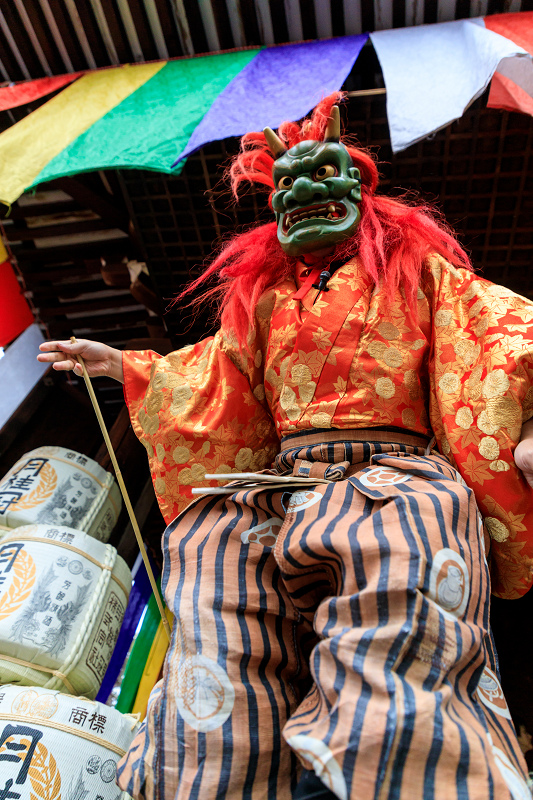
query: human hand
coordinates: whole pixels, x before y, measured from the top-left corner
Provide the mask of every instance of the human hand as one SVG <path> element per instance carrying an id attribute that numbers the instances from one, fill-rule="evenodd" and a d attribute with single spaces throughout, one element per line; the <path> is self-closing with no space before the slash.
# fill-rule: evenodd
<path id="1" fill-rule="evenodd" d="M 89 377 L 108 376 L 124 383 L 122 363 L 122 352 L 102 343 L 81 339 L 73 343 L 66 340 L 44 342 L 38 348 L 42 351 L 36 358 L 41 362 L 52 363 L 53 369 L 59 371 L 73 370 L 76 374 L 81 376 L 83 372 L 81 365 L 74 356 L 79 355 L 83 358 Z"/>
<path id="2" fill-rule="evenodd" d="M 521 439 L 514 452 L 514 457 L 516 465 L 522 472 L 529 485 L 533 487 L 533 419 L 525 423 L 522 427 Z"/>

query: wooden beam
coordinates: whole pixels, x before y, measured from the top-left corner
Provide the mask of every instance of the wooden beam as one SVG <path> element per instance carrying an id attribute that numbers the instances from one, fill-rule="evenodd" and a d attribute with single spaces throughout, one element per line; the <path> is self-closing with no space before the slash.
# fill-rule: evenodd
<path id="1" fill-rule="evenodd" d="M 92 272 L 81 262 L 77 261 L 68 263 L 60 268 L 52 268 L 42 271 L 38 270 L 32 271 L 29 267 L 29 265 L 24 267 L 24 279 L 29 288 L 40 284 L 41 281 L 45 281 L 48 285 L 49 282 L 60 282 L 73 278 L 80 278 L 87 281 L 94 274 L 99 274 L 99 270 Z M 67 286 L 72 285 L 67 283 Z"/>
<path id="2" fill-rule="evenodd" d="M 113 221 L 98 219 L 96 220 L 86 220 L 74 221 L 62 224 L 52 225 L 30 228 L 23 228 L 16 226 L 8 226 L 4 228 L 9 242 L 26 241 L 33 241 L 45 238 L 64 235 L 72 235 L 87 232 L 115 229 L 116 227 Z"/>
<path id="3" fill-rule="evenodd" d="M 70 177 L 57 179 L 55 181 L 58 185 L 61 188 L 84 207 L 89 208 L 99 215 L 103 219 L 114 222 L 114 226 L 129 233 L 129 220 L 128 216 L 114 205 L 112 200 L 105 197 L 88 188 L 77 180 Z"/>
<path id="4" fill-rule="evenodd" d="M 44 318 L 51 333 L 53 337 L 59 336 L 63 337 L 81 329 L 88 329 L 92 333 L 80 334 L 80 337 L 94 339 L 97 331 L 104 331 L 108 328 L 119 328 L 119 326 L 130 327 L 133 325 L 146 325 L 147 315 L 145 308 L 139 307 L 139 309 L 120 313 L 109 314 L 95 315 L 89 318 L 76 318 L 72 319 L 60 318 Z M 128 338 L 134 338 L 135 334 L 129 333 Z M 40 314 L 44 317 L 43 310 Z"/>
<path id="5" fill-rule="evenodd" d="M 106 289 L 101 278 L 92 279 L 92 276 L 88 276 L 86 281 L 81 280 L 74 283 L 66 283 L 61 285 L 56 282 L 50 285 L 47 281 L 45 286 L 40 282 L 31 283 L 26 279 L 26 285 L 32 292 L 35 306 L 39 306 L 50 301 L 57 302 L 57 298 L 64 299 L 73 299 L 83 294 L 102 292 Z"/>
<path id="6" fill-rule="evenodd" d="M 85 258 L 111 257 L 115 260 L 118 253 L 120 258 L 127 256 L 135 256 L 136 252 L 134 244 L 128 239 L 121 238 L 116 240 L 108 240 L 86 243 L 73 244 L 37 249 L 22 249 L 14 248 L 14 252 L 20 265 L 26 265 L 71 261 L 75 253 L 82 251 Z"/>
<path id="7" fill-rule="evenodd" d="M 81 210 L 80 204 L 70 198 L 63 201 L 31 205 L 20 206 L 18 203 L 13 206 L 9 218 L 15 221 L 24 220 L 29 217 L 37 217 L 49 215 L 64 214 Z"/>
<path id="8" fill-rule="evenodd" d="M 77 314 L 83 314 L 112 309 L 116 311 L 118 322 L 122 312 L 121 307 L 137 306 L 139 310 L 146 314 L 146 310 L 144 306 L 136 302 L 132 296 L 128 294 L 120 293 L 120 295 L 91 300 L 85 300 L 57 305 L 49 305 L 43 306 L 40 310 L 41 316 L 48 318 L 60 315 Z M 85 321 L 90 324 L 92 316 Z"/>

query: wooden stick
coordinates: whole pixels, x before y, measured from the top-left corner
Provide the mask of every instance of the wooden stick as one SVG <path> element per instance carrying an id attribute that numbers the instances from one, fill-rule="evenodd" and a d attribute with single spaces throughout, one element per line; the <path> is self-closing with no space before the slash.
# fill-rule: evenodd
<path id="1" fill-rule="evenodd" d="M 102 414 L 83 359 L 80 355 L 75 355 L 82 368 L 84 380 L 108 450 L 115 472 L 116 476 L 141 553 L 158 607 L 167 637 L 171 642 L 171 632 L 153 572 L 147 554 L 139 527 L 122 475 Z M 71 342 L 76 343 L 76 336 L 71 336 Z"/>
<path id="2" fill-rule="evenodd" d="M 386 88 L 373 88 L 375 89 L 370 89 L 350 91 L 346 93 L 348 97 L 355 97 L 374 96 L 383 95 L 387 93 Z"/>

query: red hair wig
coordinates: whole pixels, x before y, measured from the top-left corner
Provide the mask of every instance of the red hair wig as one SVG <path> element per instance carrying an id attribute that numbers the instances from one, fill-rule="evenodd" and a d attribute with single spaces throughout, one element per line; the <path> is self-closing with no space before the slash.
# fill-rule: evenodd
<path id="1" fill-rule="evenodd" d="M 469 258 L 445 222 L 434 209 L 422 202 L 414 205 L 403 199 L 394 199 L 375 193 L 378 183 L 378 170 L 373 156 L 366 150 L 356 147 L 341 137 L 356 167 L 360 170 L 362 187 L 361 221 L 353 237 L 338 245 L 330 260 L 348 259 L 358 255 L 365 270 L 390 299 L 401 286 L 413 308 L 425 258 L 430 253 L 439 253 L 455 266 L 471 269 Z M 175 303 L 197 289 L 205 289 L 194 305 L 208 300 L 217 301 L 221 323 L 226 328 L 233 328 L 240 342 L 244 345 L 249 327 L 253 322 L 254 310 L 261 295 L 290 274 L 296 259 L 286 256 L 277 239 L 277 224 L 273 222 L 254 227 L 244 233 L 233 236 L 223 247 L 206 271 L 177 297 Z M 229 168 L 232 191 L 237 199 L 240 185 L 244 182 L 261 185 L 273 191 L 272 169 L 274 162 L 263 133 L 245 134 L 241 140 L 241 150 Z M 285 122 L 279 126 L 278 135 L 288 149 L 304 139 L 322 141 L 332 106 L 343 99 L 342 93 L 337 92 L 322 100 L 303 123 Z M 216 275 L 218 280 L 215 286 L 204 288 Z"/>

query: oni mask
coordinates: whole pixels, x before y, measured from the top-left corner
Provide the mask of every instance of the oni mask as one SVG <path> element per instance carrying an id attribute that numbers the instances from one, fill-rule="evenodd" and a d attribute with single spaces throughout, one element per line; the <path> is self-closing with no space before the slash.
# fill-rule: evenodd
<path id="1" fill-rule="evenodd" d="M 273 167 L 274 193 L 272 197 L 272 206 L 276 216 L 278 238 L 282 248 L 288 255 L 295 256 L 330 247 L 348 238 L 355 232 L 360 220 L 361 183 L 359 170 L 353 167 L 353 162 L 345 146 L 339 142 L 340 127 L 338 116 L 338 108 L 334 107 L 324 142 L 309 140 L 300 142 L 288 150 L 270 129 L 265 130 L 268 144 L 276 160 Z"/>

